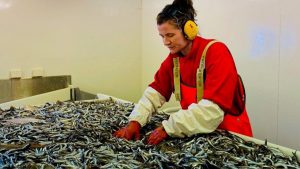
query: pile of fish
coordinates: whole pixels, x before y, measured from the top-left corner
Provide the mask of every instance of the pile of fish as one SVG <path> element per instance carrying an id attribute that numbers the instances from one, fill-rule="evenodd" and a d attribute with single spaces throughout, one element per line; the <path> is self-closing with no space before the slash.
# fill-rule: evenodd
<path id="1" fill-rule="evenodd" d="M 145 144 L 150 132 L 158 126 L 162 120 L 169 117 L 164 114 L 157 114 L 153 116 L 151 122 L 142 129 L 143 138 L 138 141 L 127 141 L 123 139 L 116 138 L 112 136 L 113 132 L 124 126 L 128 123 L 128 117 L 134 106 L 132 103 L 120 103 L 111 99 L 103 101 L 67 102 L 47 103 L 43 106 L 35 107 L 11 108 L 7 110 L 0 110 L 0 168 L 56 169 L 73 168 L 91 169 L 94 168 L 122 168 L 126 169 L 141 168 L 236 168 L 300 168 L 299 162 L 296 156 L 287 156 L 277 149 L 269 147 L 265 145 L 260 145 L 246 141 L 225 131 L 218 131 L 208 134 L 201 134 L 186 138 L 181 139 L 175 138 L 169 138 L 157 146 L 153 146 Z"/>

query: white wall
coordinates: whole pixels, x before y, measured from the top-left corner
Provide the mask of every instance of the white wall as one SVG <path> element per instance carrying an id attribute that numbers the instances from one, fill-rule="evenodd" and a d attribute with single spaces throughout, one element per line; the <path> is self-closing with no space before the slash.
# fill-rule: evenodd
<path id="1" fill-rule="evenodd" d="M 299 105 L 300 97 L 300 92 L 299 88 L 300 84 L 300 74 L 299 76 L 300 69 L 299 65 L 300 61 L 300 21 L 299 16 L 300 12 L 298 7 L 300 6 L 300 0 L 289 0 L 287 1 L 279 1 L 282 7 L 281 14 L 280 55 L 279 84 L 279 90 L 278 97 L 279 95 L 278 114 L 278 143 L 280 144 L 291 145 L 299 150 L 300 150 L 300 103 Z"/>
<path id="2" fill-rule="evenodd" d="M 100 92 L 133 101 L 137 100 L 140 95 L 141 81 L 140 65 L 141 61 L 141 0 L 61 0 L 57 1 L 51 0 L 0 0 L 0 79 L 5 79 L 9 78 L 9 70 L 14 69 L 21 69 L 23 72 L 23 78 L 30 77 L 32 68 L 42 67 L 45 71 L 45 76 L 63 75 L 67 74 L 72 76 L 72 80 L 74 85 L 87 92 L 96 93 Z"/>
<path id="3" fill-rule="evenodd" d="M 200 28 L 200 35 L 206 38 L 214 38 L 224 42 L 230 49 L 234 57 L 238 71 L 242 75 L 247 92 L 247 108 L 252 124 L 255 137 L 288 147 L 300 150 L 300 132 L 298 131 L 300 127 L 300 104 L 296 104 L 300 97 L 300 92 L 297 88 L 300 84 L 300 79 L 297 73 L 300 69 L 297 63 L 300 62 L 299 51 L 300 45 L 299 41 L 300 37 L 300 21 L 298 17 L 300 12 L 297 8 L 300 4 L 300 0 L 290 0 L 286 1 L 274 0 L 248 0 L 244 1 L 234 0 L 194 0 L 194 6 L 198 13 L 197 22 Z M 152 80 L 154 75 L 160 64 L 168 54 L 168 50 L 164 47 L 156 29 L 156 24 L 155 20 L 156 16 L 166 4 L 171 3 L 172 0 L 163 1 L 159 0 L 143 0 L 142 47 L 142 89 L 145 89 Z M 168 106 L 178 105 L 173 99 Z"/>

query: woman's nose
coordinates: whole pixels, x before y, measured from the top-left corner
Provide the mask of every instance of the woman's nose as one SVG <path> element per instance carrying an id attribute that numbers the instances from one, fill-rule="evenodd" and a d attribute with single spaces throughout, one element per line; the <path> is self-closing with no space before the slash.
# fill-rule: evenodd
<path id="1" fill-rule="evenodd" d="M 170 44 L 172 42 L 167 38 L 163 38 L 163 42 L 165 46 L 166 44 L 166 46 Z"/>

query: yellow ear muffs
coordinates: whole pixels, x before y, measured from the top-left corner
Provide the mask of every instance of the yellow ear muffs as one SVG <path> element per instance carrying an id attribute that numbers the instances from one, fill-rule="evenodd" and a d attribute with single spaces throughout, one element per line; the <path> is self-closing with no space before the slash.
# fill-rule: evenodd
<path id="1" fill-rule="evenodd" d="M 187 39 L 190 40 L 192 40 L 197 36 L 198 32 L 198 27 L 194 21 L 190 20 L 189 20 L 185 23 L 184 28 L 184 34 L 185 34 Z"/>

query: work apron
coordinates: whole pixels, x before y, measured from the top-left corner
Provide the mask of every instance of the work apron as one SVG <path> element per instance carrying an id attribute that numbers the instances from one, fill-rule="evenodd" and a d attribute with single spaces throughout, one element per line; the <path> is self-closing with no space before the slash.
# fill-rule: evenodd
<path id="1" fill-rule="evenodd" d="M 218 127 L 218 129 L 221 129 L 230 131 L 248 136 L 252 137 L 253 136 L 251 127 L 249 119 L 247 114 L 246 107 L 245 109 L 239 116 L 235 116 L 228 114 L 230 113 L 225 113 L 224 118 L 222 122 Z M 180 102 L 182 109 L 187 109 L 189 105 L 193 103 L 197 103 L 197 90 L 196 88 L 187 86 L 181 83 L 180 85 L 181 91 L 181 98 Z"/>

